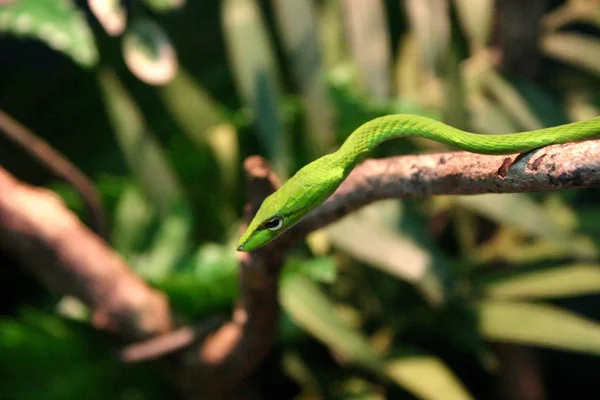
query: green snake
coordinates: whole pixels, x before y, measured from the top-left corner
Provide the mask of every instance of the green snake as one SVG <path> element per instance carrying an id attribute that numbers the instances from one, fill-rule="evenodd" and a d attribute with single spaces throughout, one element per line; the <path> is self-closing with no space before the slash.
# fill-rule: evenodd
<path id="1" fill-rule="evenodd" d="M 362 125 L 354 131 L 337 151 L 326 155 L 306 165 L 275 192 L 265 199 L 255 216 L 241 237 L 237 245 L 237 251 L 252 251 L 266 244 L 297 223 L 308 213 L 322 203 L 339 187 L 356 165 L 365 159 L 370 151 L 379 144 L 390 139 L 415 136 L 430 139 L 460 149 L 475 153 L 486 154 L 509 154 L 525 152 L 548 145 L 585 140 L 600 136 L 600 116 L 589 120 L 549 128 L 510 134 L 486 135 L 467 132 L 426 117 L 406 114 L 397 114 L 377 118 Z"/>

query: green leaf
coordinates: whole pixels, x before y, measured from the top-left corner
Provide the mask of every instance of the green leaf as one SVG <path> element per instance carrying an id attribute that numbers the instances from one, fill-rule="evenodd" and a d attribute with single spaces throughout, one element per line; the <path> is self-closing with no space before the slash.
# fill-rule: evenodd
<path id="1" fill-rule="evenodd" d="M 112 238 L 111 243 L 118 252 L 127 258 L 141 249 L 141 245 L 154 215 L 154 211 L 141 191 L 137 187 L 130 185 L 125 190 L 118 201 L 115 212 L 115 217 L 112 232 Z"/>
<path id="2" fill-rule="evenodd" d="M 554 255 L 573 255 L 579 257 L 595 257 L 597 253 L 596 249 L 587 237 L 574 233 L 571 226 L 561 226 L 558 215 L 549 212 L 531 198 L 524 194 L 485 194 L 472 196 L 453 196 L 452 200 L 465 207 L 496 222 L 516 229 L 520 232 L 546 241 L 540 243 L 540 250 L 544 247 L 550 247 Z M 525 247 L 530 245 L 526 243 L 520 243 Z"/>
<path id="3" fill-rule="evenodd" d="M 433 356 L 428 356 L 416 355 L 396 359 L 386 363 L 386 371 L 388 376 L 421 399 L 457 400 L 470 399 L 473 398 L 453 373 L 452 370 L 439 359 Z"/>
<path id="4" fill-rule="evenodd" d="M 541 47 L 544 53 L 549 56 L 564 62 L 573 66 L 581 68 L 594 74 L 600 77 L 600 39 L 594 36 L 576 33 L 555 33 L 542 38 Z"/>
<path id="5" fill-rule="evenodd" d="M 162 12 L 171 11 L 180 8 L 186 4 L 186 0 L 143 0 L 144 3 L 155 11 L 158 12 Z"/>
<path id="6" fill-rule="evenodd" d="M 284 46 L 289 58 L 292 71 L 299 86 L 306 115 L 306 137 L 313 156 L 320 156 L 334 144 L 333 127 L 333 111 L 325 83 L 325 71 L 322 61 L 320 45 L 318 36 L 319 28 L 316 18 L 316 10 L 312 2 L 292 0 L 274 0 L 274 9 Z"/>
<path id="7" fill-rule="evenodd" d="M 492 70 L 485 74 L 484 83 L 491 94 L 513 119 L 518 122 L 520 126 L 527 130 L 535 130 L 543 127 L 527 103 L 516 89 L 505 79 L 499 74 Z"/>
<path id="8" fill-rule="evenodd" d="M 160 216 L 165 218 L 175 209 L 183 209 L 191 216 L 190 208 L 183 194 L 183 190 L 174 173 L 160 145 L 151 133 L 133 99 L 129 94 L 113 72 L 106 70 L 100 73 L 99 80 L 103 93 L 107 111 L 119 144 L 131 171 L 136 175 L 145 194 L 157 210 Z"/>
<path id="9" fill-rule="evenodd" d="M 194 79 L 192 75 L 181 67 L 174 79 L 166 85 L 161 88 L 160 95 L 166 107 L 183 131 L 199 148 L 209 146 L 217 159 L 222 176 L 226 193 L 234 187 L 239 159 L 239 152 L 235 128 L 227 122 L 224 112 L 208 91 Z"/>
<path id="10" fill-rule="evenodd" d="M 154 281 L 160 280 L 173 271 L 177 264 L 188 251 L 189 239 L 191 232 L 191 224 L 188 212 L 184 210 L 174 211 L 161 221 L 159 229 L 154 237 L 152 242 L 147 251 L 135 258 L 132 262 L 134 269 L 137 273 L 146 279 Z"/>
<path id="11" fill-rule="evenodd" d="M 360 331 L 349 325 L 341 318 L 335 306 L 319 288 L 316 284 L 309 279 L 300 275 L 283 279 L 280 293 L 282 305 L 294 321 L 322 342 L 329 346 L 335 352 L 377 375 L 390 379 L 416 396 L 425 399 L 448 399 L 459 400 L 471 398 L 461 384 L 447 367 L 437 358 L 430 356 L 395 359 L 388 363 L 374 350 L 367 339 Z"/>
<path id="12" fill-rule="evenodd" d="M 341 2 L 338 0 L 326 0 L 321 3 L 319 20 L 321 41 L 323 45 L 323 52 L 326 68 L 328 70 L 334 68 L 345 59 L 348 58 L 347 51 L 347 44 L 345 36 L 345 31 L 343 21 L 343 11 Z"/>
<path id="13" fill-rule="evenodd" d="M 436 68 L 441 65 L 446 61 L 451 34 L 450 23 L 450 9 L 448 1 L 431 1 L 423 2 L 419 0 L 408 0 L 406 3 L 406 10 L 411 30 L 418 44 L 423 68 L 430 76 L 436 75 Z"/>
<path id="14" fill-rule="evenodd" d="M 516 271 L 509 275 L 484 284 L 485 295 L 496 298 L 519 298 L 523 299 L 534 298 L 557 298 L 590 294 L 600 292 L 600 265 L 574 264 L 576 265 L 562 266 L 531 272 Z"/>
<path id="15" fill-rule="evenodd" d="M 224 33 L 228 55 L 232 66 L 238 92 L 243 101 L 250 109 L 254 115 L 256 122 L 258 137 L 267 157 L 273 162 L 274 168 L 280 177 L 286 176 L 289 170 L 291 150 L 288 136 L 284 129 L 280 82 L 280 75 L 277 65 L 275 56 L 257 0 L 225 0 L 223 6 L 223 12 L 222 16 Z"/>
<path id="16" fill-rule="evenodd" d="M 522 194 L 481 194 L 483 195 L 465 196 L 459 196 L 453 197 L 453 200 L 465 207 L 496 222 L 517 228 L 524 233 L 546 238 L 555 241 L 560 241 L 565 239 L 570 233 L 562 229 L 558 226 L 539 204 L 526 195 Z"/>
<path id="17" fill-rule="evenodd" d="M 494 4 L 493 0 L 453 0 L 461 24 L 469 39 L 471 47 L 473 52 L 486 48 L 490 37 L 494 14 Z"/>
<path id="18" fill-rule="evenodd" d="M 72 0 L 21 0 L 0 3 L 0 33 L 8 33 L 20 37 L 36 38 L 44 42 L 50 47 L 67 55 L 81 65 L 88 67 L 97 64 L 98 54 L 92 33 L 87 24 L 85 17 L 81 11 L 77 9 Z"/>
<path id="19" fill-rule="evenodd" d="M 333 245 L 343 250 L 352 256 L 390 275 L 414 284 L 428 300 L 435 304 L 442 301 L 444 296 L 441 279 L 437 274 L 431 254 L 424 249 L 413 239 L 399 233 L 394 228 L 398 225 L 399 216 L 398 203 L 395 199 L 390 201 L 381 202 L 365 207 L 359 211 L 331 225 L 326 228 L 327 235 Z M 385 222 L 389 226 L 382 226 Z"/>
<path id="20" fill-rule="evenodd" d="M 122 42 L 123 53 L 125 62 L 134 75 L 144 82 L 153 85 L 163 85 L 169 82 L 176 75 L 178 68 L 177 54 L 166 32 L 155 22 L 146 18 L 136 18 L 130 23 Z"/>
<path id="21" fill-rule="evenodd" d="M 332 257 L 321 257 L 309 259 L 303 259 L 292 257 L 286 263 L 283 272 L 283 280 L 295 274 L 302 274 L 313 279 L 313 280 L 325 283 L 331 283 L 335 281 L 337 269 L 335 261 Z"/>
<path id="22" fill-rule="evenodd" d="M 49 314 L 28 309 L 22 311 L 17 319 L 3 317 L 0 320 L 0 377 L 1 397 L 6 399 L 39 400 L 87 399 L 91 400 L 140 398 L 147 399 L 169 398 L 165 383 L 145 366 L 126 366 L 113 355 L 113 351 L 103 339 L 89 327 L 82 324 L 66 321 Z"/>
<path id="23" fill-rule="evenodd" d="M 217 311 L 231 307 L 238 296 L 238 262 L 233 251 L 233 246 L 225 246 L 209 243 L 199 247 L 193 257 L 185 264 L 181 270 L 170 274 L 155 283 L 157 287 L 167 293 L 170 303 L 190 317 L 199 317 L 213 315 Z"/>
<path id="24" fill-rule="evenodd" d="M 391 70 L 390 37 L 388 31 L 388 26 L 384 4 L 383 0 L 375 0 L 368 2 L 361 0 L 345 0 L 343 4 L 345 11 L 346 25 L 350 42 L 351 51 L 359 73 L 362 85 L 367 93 L 376 100 L 387 100 L 391 94 Z"/>
<path id="25" fill-rule="evenodd" d="M 482 301 L 477 306 L 477 310 L 481 331 L 485 338 L 489 340 L 539 346 L 590 354 L 600 355 L 600 326 L 598 322 L 557 307 L 549 305 L 521 302 L 515 302 L 493 301 Z"/>

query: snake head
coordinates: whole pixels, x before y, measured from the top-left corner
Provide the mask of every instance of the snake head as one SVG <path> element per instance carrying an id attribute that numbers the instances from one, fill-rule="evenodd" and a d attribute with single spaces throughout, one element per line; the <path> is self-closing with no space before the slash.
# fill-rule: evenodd
<path id="1" fill-rule="evenodd" d="M 270 242 L 301 220 L 305 215 L 323 202 L 340 185 L 344 178 L 344 170 L 333 166 L 331 154 L 314 161 L 300 170 L 275 192 L 266 198 L 238 242 L 236 247 L 238 251 L 252 251 Z"/>
<path id="2" fill-rule="evenodd" d="M 255 216 L 239 240 L 237 246 L 237 251 L 252 251 L 264 245 L 274 239 L 294 224 L 301 216 L 296 218 L 291 214 L 286 214 L 282 207 L 277 207 L 278 201 L 282 196 L 277 191 L 265 199 Z"/>

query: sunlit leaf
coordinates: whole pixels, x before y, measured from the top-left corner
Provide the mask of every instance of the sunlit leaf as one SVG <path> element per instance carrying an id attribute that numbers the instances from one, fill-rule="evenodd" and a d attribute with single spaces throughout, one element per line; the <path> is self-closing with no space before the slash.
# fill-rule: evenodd
<path id="1" fill-rule="evenodd" d="M 522 272 L 516 271 L 512 274 L 490 281 L 483 286 L 487 296 L 498 298 L 555 298 L 600 293 L 600 265 L 583 265 L 575 264 L 528 272 Z"/>
<path id="2" fill-rule="evenodd" d="M 469 38 L 473 51 L 477 51 L 486 48 L 489 39 L 491 31 L 494 14 L 494 0 L 453 0 L 460 22 Z"/>
<path id="3" fill-rule="evenodd" d="M 207 243 L 199 247 L 191 259 L 178 271 L 172 273 L 153 283 L 168 295 L 170 303 L 176 308 L 190 317 L 196 317 L 207 316 L 230 308 L 238 296 L 238 262 L 232 250 L 233 246 L 224 246 L 212 243 Z"/>
<path id="4" fill-rule="evenodd" d="M 319 288 L 315 283 L 304 277 L 297 275 L 283 280 L 280 296 L 282 304 L 293 320 L 318 339 L 326 344 L 341 357 L 359 365 L 378 375 L 386 377 L 404 388 L 419 398 L 428 399 L 467 399 L 471 398 L 461 384 L 441 361 L 432 356 L 413 356 L 413 358 L 398 358 L 387 364 L 377 353 L 366 338 L 355 328 L 347 324 L 340 316 L 335 306 Z M 426 381 L 422 380 L 425 373 L 428 377 Z M 425 382 L 434 382 L 429 385 Z"/>
<path id="5" fill-rule="evenodd" d="M 420 49 L 414 34 L 409 33 L 403 36 L 400 40 L 396 59 L 395 72 L 396 93 L 398 97 L 408 102 L 418 102 L 422 90 L 423 72 L 421 65 L 421 58 Z"/>
<path id="6" fill-rule="evenodd" d="M 180 8 L 186 3 L 186 0 L 143 0 L 146 4 L 154 10 L 158 12 L 162 12 L 169 11 Z"/>
<path id="7" fill-rule="evenodd" d="M 344 250 L 354 257 L 398 278 L 415 284 L 429 300 L 435 303 L 440 302 L 443 297 L 441 283 L 434 270 L 432 256 L 415 241 L 396 232 L 392 227 L 378 226 L 377 222 L 397 225 L 398 213 L 377 215 L 378 210 L 383 212 L 382 206 L 389 205 L 397 205 L 397 200 L 396 201 L 382 202 L 366 207 L 359 212 L 349 216 L 327 227 L 326 232 L 333 245 Z"/>
<path id="8" fill-rule="evenodd" d="M 300 273 L 311 278 L 316 281 L 327 283 L 332 283 L 335 281 L 337 269 L 336 268 L 336 264 L 333 258 L 329 257 L 317 257 L 319 258 L 308 259 L 290 258 L 286 263 L 284 271 L 284 279 L 286 279 L 292 275 Z"/>
<path id="9" fill-rule="evenodd" d="M 165 105 L 181 127 L 184 132 L 198 147 L 209 146 L 217 158 L 223 179 L 225 189 L 231 189 L 234 185 L 239 161 L 237 135 L 234 127 L 228 123 L 220 106 L 206 89 L 185 70 L 180 68 L 175 78 L 161 88 L 160 94 Z"/>
<path id="10" fill-rule="evenodd" d="M 366 2 L 362 0 L 343 0 L 345 20 L 352 54 L 358 68 L 362 84 L 368 94 L 376 99 L 383 100 L 389 98 L 391 94 L 391 76 L 390 72 L 391 62 L 388 27 L 383 1 L 377 0 Z"/>
<path id="11" fill-rule="evenodd" d="M 323 43 L 323 53 L 325 64 L 328 69 L 336 67 L 341 62 L 348 57 L 343 21 L 343 12 L 340 0 L 325 0 L 322 5 L 319 19 L 320 23 L 321 42 Z"/>
<path id="12" fill-rule="evenodd" d="M 570 233 L 562 229 L 555 224 L 542 207 L 529 197 L 522 194 L 483 194 L 472 196 L 455 196 L 452 199 L 462 206 L 467 208 L 496 222 L 509 225 L 517 228 L 521 230 L 525 233 L 546 238 L 557 241 L 565 239 Z"/>
<path id="13" fill-rule="evenodd" d="M 454 374 L 451 369 L 436 357 L 416 355 L 396 359 L 386 364 L 386 369 L 387 373 L 394 381 L 399 383 L 421 399 L 436 400 L 456 400 L 471 399 L 472 397 Z"/>
<path id="14" fill-rule="evenodd" d="M 186 200 L 183 195 L 183 191 L 162 149 L 147 127 L 139 110 L 134 102 L 113 72 L 106 70 L 99 75 L 108 114 L 123 154 L 131 170 L 139 180 L 146 195 L 162 217 L 168 216 L 174 208 L 190 210 Z"/>
<path id="15" fill-rule="evenodd" d="M 177 264 L 187 253 L 191 231 L 190 214 L 184 209 L 179 210 L 174 210 L 165 218 L 160 222 L 160 226 L 150 245 L 148 250 L 131 261 L 132 266 L 137 273 L 144 278 L 152 281 L 156 281 L 163 278 L 173 271 Z"/>
<path id="16" fill-rule="evenodd" d="M 451 199 L 459 204 L 508 228 L 516 229 L 522 236 L 517 236 L 509 229 L 501 232 L 490 242 L 481 247 L 481 256 L 486 260 L 495 256 L 501 256 L 516 262 L 518 258 L 523 262 L 538 259 L 542 256 L 563 256 L 570 255 L 580 257 L 596 257 L 597 251 L 588 237 L 573 232 L 572 227 L 563 226 L 555 220 L 554 216 L 526 195 L 520 194 L 486 194 L 473 196 L 453 196 Z M 538 240 L 530 242 L 524 240 L 526 234 Z"/>
<path id="17" fill-rule="evenodd" d="M 542 304 L 519 302 L 485 301 L 477 304 L 477 311 L 482 334 L 489 340 L 539 346 L 585 353 L 600 355 L 600 326 L 598 322 L 554 306 Z"/>
<path id="18" fill-rule="evenodd" d="M 148 227 L 155 213 L 148 201 L 138 187 L 129 186 L 122 195 L 117 204 L 113 226 L 111 243 L 116 250 L 127 258 L 136 252 L 140 250 L 141 244 L 147 233 Z"/>
<path id="19" fill-rule="evenodd" d="M 144 82 L 154 85 L 163 85 L 169 82 L 176 75 L 178 67 L 177 54 L 167 34 L 158 24 L 148 19 L 137 18 L 130 23 L 122 41 L 123 53 L 125 62 L 134 75 Z"/>
<path id="20" fill-rule="evenodd" d="M 510 115 L 526 130 L 535 130 L 543 127 L 528 105 L 515 88 L 499 74 L 494 71 L 489 71 L 484 78 L 486 88 L 490 91 L 490 93 L 506 111 Z"/>
<path id="21" fill-rule="evenodd" d="M 406 0 L 406 5 L 407 15 L 409 19 L 411 30 L 417 41 L 422 52 L 421 54 L 423 63 L 422 65 L 428 72 L 433 74 L 439 64 L 445 62 L 450 40 L 450 23 L 449 4 L 448 0 Z"/>
<path id="22" fill-rule="evenodd" d="M 385 398 L 380 387 L 373 383 L 365 379 L 358 377 L 351 377 L 336 385 L 332 390 L 334 398 L 342 399 L 363 400 L 385 400 Z"/>
<path id="23" fill-rule="evenodd" d="M 290 60 L 291 69 L 298 84 L 301 92 L 302 100 L 306 113 L 306 131 L 307 141 L 313 156 L 321 155 L 332 146 L 334 141 L 333 130 L 333 113 L 325 82 L 326 77 L 322 59 L 318 31 L 319 26 L 316 19 L 316 9 L 310 1 L 284 0 L 273 0 L 275 14 L 286 51 Z"/>
<path id="24" fill-rule="evenodd" d="M 90 9 L 108 34 L 114 36 L 120 35 L 125 29 L 127 16 L 125 8 L 121 4 L 121 0 L 88 0 L 88 4 Z"/>
<path id="25" fill-rule="evenodd" d="M 93 36 L 81 11 L 77 9 L 73 1 L 69 0 L 20 0 L 0 3 L 0 34 L 7 33 L 20 37 L 35 38 L 45 42 L 48 46 L 69 56 L 78 63 L 88 67 L 96 64 L 98 57 L 97 51 Z"/>
<path id="26" fill-rule="evenodd" d="M 297 275 L 282 281 L 281 301 L 286 311 L 290 314 L 294 321 L 340 354 L 369 369 L 378 370 L 382 367 L 381 361 L 364 336 L 357 330 L 346 324 L 340 317 L 334 305 L 320 290 L 317 285 L 307 278 Z"/>
<path id="27" fill-rule="evenodd" d="M 254 115 L 260 141 L 266 154 L 272 162 L 276 171 L 282 177 L 288 173 L 291 151 L 288 137 L 283 124 L 283 112 L 281 106 L 281 100 L 280 77 L 274 53 L 257 0 L 224 0 L 223 5 L 223 12 L 222 16 L 224 33 L 228 55 L 231 62 L 238 91 L 246 106 L 250 108 Z"/>
<path id="28" fill-rule="evenodd" d="M 600 39 L 594 36 L 577 33 L 553 33 L 542 38 L 541 47 L 545 54 L 556 59 L 576 67 L 584 69 L 600 77 Z"/>
<path id="29" fill-rule="evenodd" d="M 473 128 L 476 132 L 490 134 L 504 134 L 510 132 L 517 132 L 519 129 L 503 108 L 499 107 L 487 98 L 485 96 L 472 94 L 469 99 L 470 107 L 472 114 L 472 124 Z"/>
<path id="30" fill-rule="evenodd" d="M 593 24 L 600 28 L 600 2 L 597 0 L 567 0 L 564 4 L 554 9 L 550 13 L 546 14 L 542 20 L 542 24 L 550 31 L 554 31 L 568 24 L 578 22 L 585 22 Z"/>

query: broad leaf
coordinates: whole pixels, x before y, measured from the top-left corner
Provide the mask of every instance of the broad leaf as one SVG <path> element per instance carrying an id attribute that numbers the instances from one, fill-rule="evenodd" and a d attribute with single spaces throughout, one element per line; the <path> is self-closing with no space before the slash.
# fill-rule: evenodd
<path id="1" fill-rule="evenodd" d="M 600 355 L 600 323 L 555 306 L 534 303 L 518 302 L 494 301 L 482 301 L 477 306 L 477 310 L 481 331 L 485 338 L 489 340 L 539 346 L 591 354 Z"/>
<path id="2" fill-rule="evenodd" d="M 593 36 L 576 33 L 557 33 L 545 36 L 541 44 L 542 50 L 549 56 L 557 59 L 566 63 L 589 71 L 597 76 L 600 76 L 600 39 Z"/>
<path id="3" fill-rule="evenodd" d="M 186 0 L 143 0 L 149 7 L 158 12 L 162 12 L 171 11 L 180 8 L 186 4 Z"/>
<path id="4" fill-rule="evenodd" d="M 522 272 L 516 271 L 510 275 L 491 281 L 484 285 L 486 295 L 497 298 L 554 298 L 574 296 L 596 293 L 600 293 L 600 265 L 580 265 L 576 264 L 529 272 Z"/>
<path id="5" fill-rule="evenodd" d="M 349 360 L 378 375 L 386 377 L 404 388 L 419 398 L 426 399 L 448 399 L 459 400 L 471 398 L 460 382 L 442 362 L 433 356 L 414 356 L 407 358 L 398 358 L 388 363 L 376 352 L 367 339 L 360 331 L 346 323 L 339 315 L 335 306 L 317 286 L 307 278 L 300 276 L 283 279 L 280 297 L 282 304 L 293 320 L 345 359 Z"/>
<path id="6" fill-rule="evenodd" d="M 272 44 L 268 35 L 260 8 L 256 0 L 225 0 L 223 6 L 223 27 L 227 50 L 239 94 L 246 106 L 250 108 L 255 118 L 259 140 L 266 154 L 272 162 L 277 173 L 283 178 L 289 171 L 291 149 L 287 135 L 284 128 L 283 113 L 281 102 L 282 95 L 280 85 L 280 77 Z"/>
<path id="7" fill-rule="evenodd" d="M 83 13 L 77 8 L 72 0 L 19 0 L 19 1 L 0 2 L 0 33 L 8 33 L 20 37 L 36 38 L 44 42 L 50 47 L 69 56 L 78 63 L 87 67 L 95 65 L 99 57 L 92 33 L 88 26 Z"/>
<path id="8" fill-rule="evenodd" d="M 331 147 L 334 141 L 333 118 L 332 106 L 327 91 L 325 83 L 325 72 L 322 60 L 318 37 L 319 31 L 316 16 L 316 8 L 311 1 L 284 0 L 273 0 L 275 14 L 285 49 L 288 55 L 292 71 L 301 91 L 301 96 L 306 115 L 306 130 L 307 144 L 311 149 L 312 156 L 320 156 Z"/>
<path id="9" fill-rule="evenodd" d="M 380 0 L 374 0 L 367 2 L 360 0 L 345 0 L 344 3 L 346 23 L 352 54 L 360 75 L 360 83 L 362 83 L 366 93 L 378 100 L 387 100 L 391 94 L 391 76 L 390 69 L 391 65 L 390 40 L 384 2 Z"/>
<path id="10" fill-rule="evenodd" d="M 103 91 L 108 114 L 122 152 L 132 172 L 137 176 L 146 195 L 162 217 L 166 217 L 175 209 L 181 209 L 190 210 L 186 200 L 183 195 L 183 190 L 179 183 L 163 150 L 148 128 L 137 106 L 113 72 L 104 70 L 100 75 L 100 85 Z"/>

